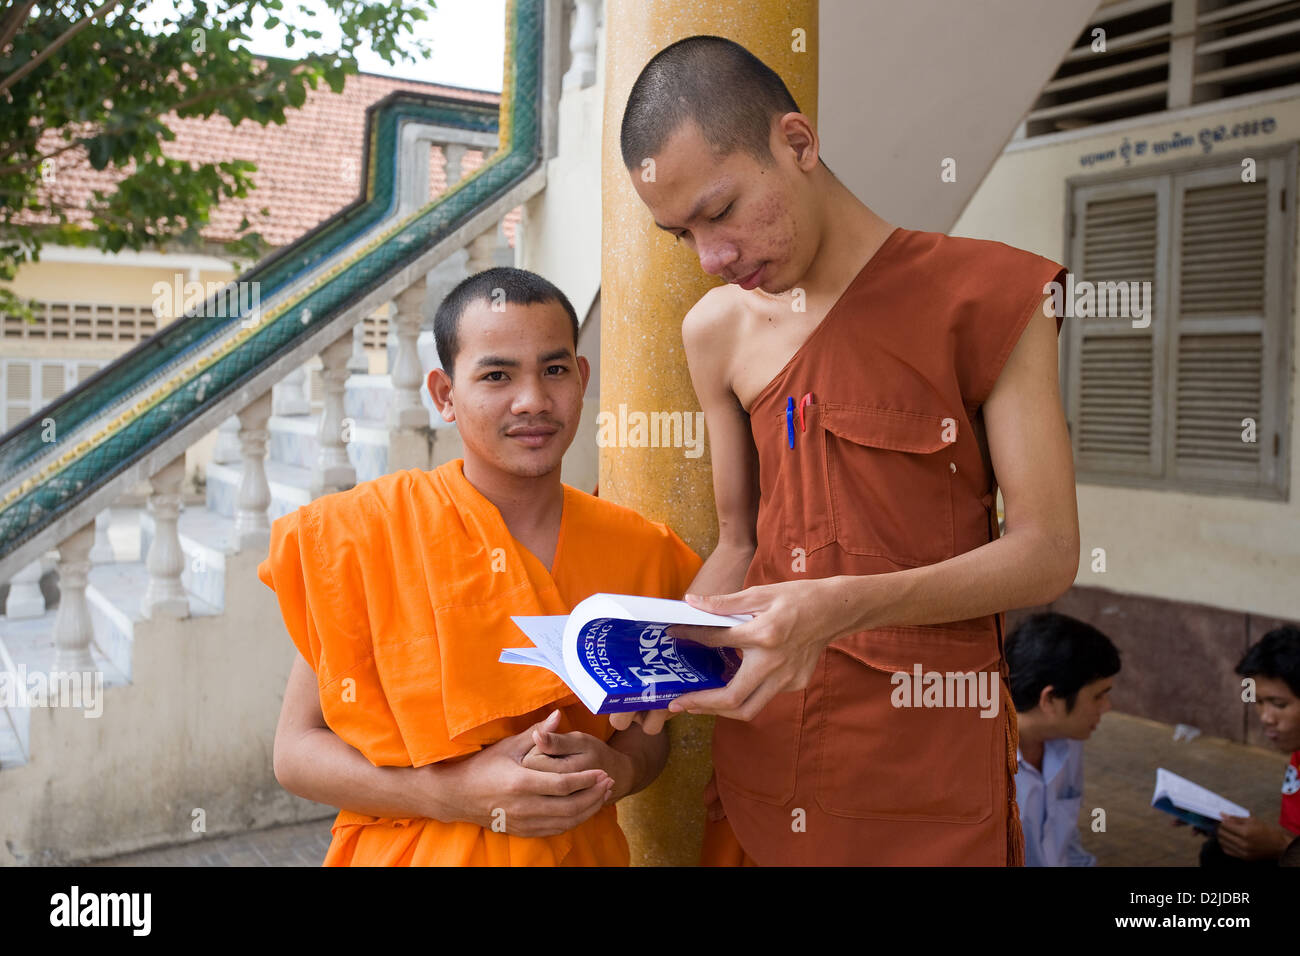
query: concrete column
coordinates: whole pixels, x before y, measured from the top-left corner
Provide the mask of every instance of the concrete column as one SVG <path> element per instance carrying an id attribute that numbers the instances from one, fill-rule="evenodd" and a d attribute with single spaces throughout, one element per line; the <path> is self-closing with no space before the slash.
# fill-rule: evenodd
<path id="1" fill-rule="evenodd" d="M 720 281 L 702 271 L 696 258 L 655 227 L 650 214 L 637 197 L 619 155 L 620 124 L 628 92 L 644 64 L 663 47 L 688 35 L 721 35 L 742 44 L 781 75 L 804 112 L 816 121 L 818 3 L 814 0 L 755 0 L 751 3 L 714 5 L 674 0 L 607 0 L 605 101 L 602 158 L 602 278 L 601 409 L 615 414 L 621 402 L 631 411 L 696 411 L 700 408 L 690 382 L 681 342 L 681 318 L 706 290 Z M 642 865 L 693 865 L 698 862 L 704 819 L 702 792 L 710 773 L 711 719 L 684 715 L 668 722 L 673 751 L 664 773 L 650 788 L 619 804 L 619 816 L 631 845 L 634 863 Z M 673 527 L 696 551 L 706 556 L 716 544 L 717 530 L 711 479 L 711 450 L 693 460 L 672 448 L 601 448 L 599 494 Z M 798 52 L 796 29 L 804 31 L 803 52 Z"/>

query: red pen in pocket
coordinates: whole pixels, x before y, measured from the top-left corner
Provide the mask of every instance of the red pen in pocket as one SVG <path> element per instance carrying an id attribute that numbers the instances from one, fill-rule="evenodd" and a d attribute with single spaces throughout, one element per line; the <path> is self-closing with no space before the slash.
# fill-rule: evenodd
<path id="1" fill-rule="evenodd" d="M 804 417 L 804 406 L 811 404 L 815 401 L 812 391 L 804 394 L 800 400 L 798 408 L 798 416 L 800 431 L 805 433 L 806 429 L 806 425 Z"/>

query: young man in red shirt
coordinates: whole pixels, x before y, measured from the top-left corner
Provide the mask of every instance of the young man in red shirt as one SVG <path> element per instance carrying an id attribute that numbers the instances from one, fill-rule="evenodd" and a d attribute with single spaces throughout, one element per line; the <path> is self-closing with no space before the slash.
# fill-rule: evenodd
<path id="1" fill-rule="evenodd" d="M 1225 816 L 1217 829 L 1217 836 L 1207 841 L 1201 852 L 1201 865 L 1206 866 L 1237 863 L 1248 861 L 1272 862 L 1277 860 L 1300 835 L 1300 627 L 1286 626 L 1271 631 L 1249 649 L 1236 668 L 1236 673 L 1255 681 L 1255 701 L 1265 735 L 1281 752 L 1290 752 L 1291 758 L 1282 783 L 1281 809 L 1278 825 L 1260 818 Z"/>

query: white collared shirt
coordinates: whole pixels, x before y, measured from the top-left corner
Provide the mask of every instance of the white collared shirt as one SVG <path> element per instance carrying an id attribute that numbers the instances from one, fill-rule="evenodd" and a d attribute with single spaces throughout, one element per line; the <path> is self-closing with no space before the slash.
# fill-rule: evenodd
<path id="1" fill-rule="evenodd" d="M 1026 761 L 1017 750 L 1018 771 L 1015 778 L 1016 796 L 1025 839 L 1025 866 L 1096 866 L 1096 858 L 1082 849 L 1078 827 L 1078 818 L 1083 796 L 1083 742 L 1075 739 L 1060 738 L 1045 740 L 1041 772 Z"/>

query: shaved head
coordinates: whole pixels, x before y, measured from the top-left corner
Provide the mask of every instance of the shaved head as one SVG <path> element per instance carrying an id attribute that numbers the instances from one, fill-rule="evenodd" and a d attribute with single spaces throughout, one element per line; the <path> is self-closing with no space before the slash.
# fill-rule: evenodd
<path id="1" fill-rule="evenodd" d="M 766 166 L 772 162 L 770 138 L 773 117 L 800 110 L 781 77 L 740 44 L 720 37 L 703 35 L 678 40 L 655 55 L 641 71 L 629 95 L 621 127 L 620 147 L 625 166 L 631 170 L 660 151 L 670 136 L 688 120 L 696 124 L 714 153 L 724 156 L 741 149 Z"/>

